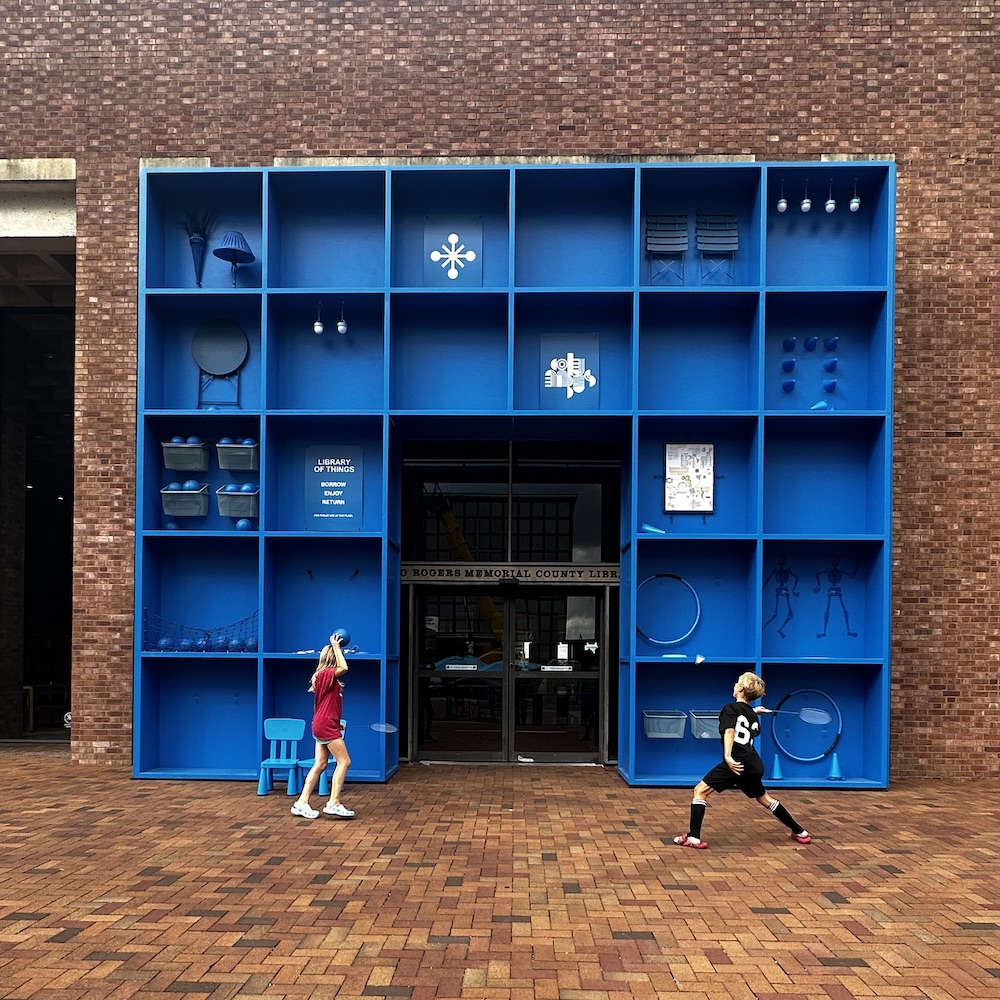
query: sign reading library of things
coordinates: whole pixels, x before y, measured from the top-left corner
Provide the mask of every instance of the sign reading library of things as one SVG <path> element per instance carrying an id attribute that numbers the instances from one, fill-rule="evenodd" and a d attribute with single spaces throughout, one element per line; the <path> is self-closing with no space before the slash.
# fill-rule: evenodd
<path id="1" fill-rule="evenodd" d="M 363 452 L 359 445 L 331 445 L 307 448 L 305 459 L 305 512 L 307 529 L 330 531 L 361 530 L 363 518 Z"/>
<path id="2" fill-rule="evenodd" d="M 665 512 L 691 512 L 710 513 L 714 511 L 714 444 L 665 444 Z"/>

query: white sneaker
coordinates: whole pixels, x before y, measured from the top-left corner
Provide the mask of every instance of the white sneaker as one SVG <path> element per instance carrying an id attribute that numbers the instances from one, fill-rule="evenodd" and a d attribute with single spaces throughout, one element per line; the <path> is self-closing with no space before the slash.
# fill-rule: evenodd
<path id="1" fill-rule="evenodd" d="M 307 804 L 303 805 L 296 803 L 291 806 L 290 811 L 292 815 L 309 819 L 316 819 L 320 813 Z"/>
<path id="2" fill-rule="evenodd" d="M 339 803 L 335 804 L 329 803 L 323 807 L 323 813 L 329 815 L 347 819 L 355 817 L 355 812 L 348 809 Z"/>

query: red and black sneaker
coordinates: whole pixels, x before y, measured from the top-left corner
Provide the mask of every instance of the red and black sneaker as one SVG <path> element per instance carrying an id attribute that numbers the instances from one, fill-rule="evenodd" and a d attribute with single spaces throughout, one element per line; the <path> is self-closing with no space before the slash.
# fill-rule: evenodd
<path id="1" fill-rule="evenodd" d="M 673 842 L 679 846 L 702 850 L 708 848 L 707 842 L 688 835 L 684 835 L 673 838 Z"/>

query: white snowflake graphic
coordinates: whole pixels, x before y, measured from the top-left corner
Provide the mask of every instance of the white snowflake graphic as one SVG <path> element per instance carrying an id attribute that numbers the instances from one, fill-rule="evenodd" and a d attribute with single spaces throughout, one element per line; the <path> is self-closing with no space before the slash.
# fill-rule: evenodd
<path id="1" fill-rule="evenodd" d="M 441 243 L 441 250 L 435 250 L 430 253 L 430 259 L 436 263 L 440 261 L 442 268 L 448 267 L 447 275 L 450 279 L 455 280 L 459 274 L 459 268 L 464 268 L 467 262 L 474 262 L 477 257 L 475 250 L 466 250 L 465 245 L 460 243 L 458 234 L 453 233 L 448 235 L 448 244 Z"/>
<path id="2" fill-rule="evenodd" d="M 550 363 L 550 368 L 545 372 L 544 383 L 546 388 L 565 388 L 567 397 L 571 399 L 574 394 L 583 392 L 586 388 L 595 386 L 597 380 L 590 369 L 586 367 L 586 359 L 577 357 L 571 352 L 567 352 L 566 358 L 553 358 Z"/>

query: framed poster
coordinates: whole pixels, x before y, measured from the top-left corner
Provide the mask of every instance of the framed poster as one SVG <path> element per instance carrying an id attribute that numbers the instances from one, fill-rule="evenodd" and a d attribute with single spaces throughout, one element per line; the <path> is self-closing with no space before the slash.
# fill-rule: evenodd
<path id="1" fill-rule="evenodd" d="M 363 507 L 363 449 L 356 445 L 330 445 L 322 447 L 308 447 L 305 456 L 305 515 L 307 529 L 330 531 L 361 530 Z"/>
<path id="2" fill-rule="evenodd" d="M 714 511 L 714 462 L 715 450 L 713 444 L 669 444 L 665 444 L 665 512 L 681 512 L 710 513 Z"/>

